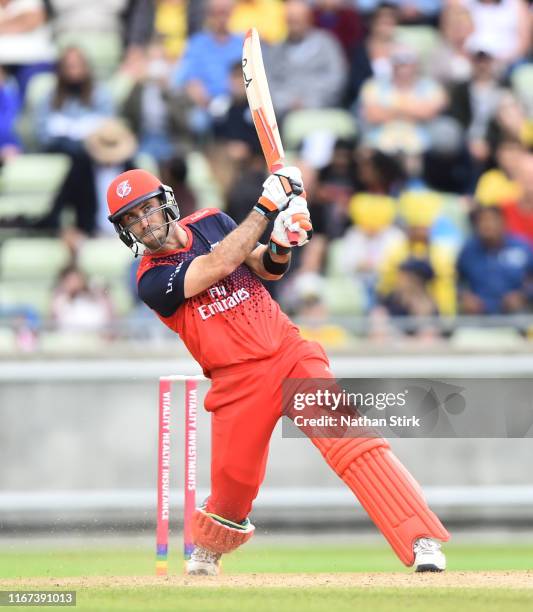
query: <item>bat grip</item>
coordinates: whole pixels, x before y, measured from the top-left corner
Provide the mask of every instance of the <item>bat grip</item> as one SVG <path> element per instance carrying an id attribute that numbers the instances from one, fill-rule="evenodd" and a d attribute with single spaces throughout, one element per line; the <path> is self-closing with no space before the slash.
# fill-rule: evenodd
<path id="1" fill-rule="evenodd" d="M 290 231 L 288 231 L 287 234 L 288 239 L 291 246 L 297 246 L 299 241 L 300 236 L 298 232 Z"/>
<path id="2" fill-rule="evenodd" d="M 297 246 L 299 241 L 299 232 L 289 231 L 287 233 L 287 237 L 291 246 Z M 280 162 L 272 164 L 270 168 L 270 172 L 273 173 L 283 168 L 284 164 Z"/>

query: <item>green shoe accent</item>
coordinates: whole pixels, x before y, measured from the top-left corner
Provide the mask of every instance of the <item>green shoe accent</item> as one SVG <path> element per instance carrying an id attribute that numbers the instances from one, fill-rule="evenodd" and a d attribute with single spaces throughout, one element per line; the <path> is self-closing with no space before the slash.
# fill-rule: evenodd
<path id="1" fill-rule="evenodd" d="M 240 530 L 246 531 L 248 529 L 250 522 L 248 518 L 241 523 L 236 523 L 234 522 L 219 516 L 213 513 L 206 512 L 207 516 L 209 516 L 218 522 L 222 524 L 235 529 Z"/>

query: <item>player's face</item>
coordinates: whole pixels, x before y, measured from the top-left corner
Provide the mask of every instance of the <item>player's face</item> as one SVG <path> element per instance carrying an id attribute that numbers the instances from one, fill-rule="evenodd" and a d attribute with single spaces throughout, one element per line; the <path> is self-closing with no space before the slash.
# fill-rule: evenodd
<path id="1" fill-rule="evenodd" d="M 151 251 L 157 250 L 164 246 L 168 233 L 168 224 L 159 198 L 155 197 L 149 199 L 130 210 L 123 215 L 121 219 L 121 225 L 135 236 L 145 247 Z"/>

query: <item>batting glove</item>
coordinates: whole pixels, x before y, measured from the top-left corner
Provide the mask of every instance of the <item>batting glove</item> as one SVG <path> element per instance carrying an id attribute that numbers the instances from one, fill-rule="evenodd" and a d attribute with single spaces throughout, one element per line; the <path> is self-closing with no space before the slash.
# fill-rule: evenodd
<path id="1" fill-rule="evenodd" d="M 297 196 L 292 199 L 288 207 L 279 214 L 274 223 L 273 231 L 270 238 L 269 247 L 272 252 L 276 254 L 284 254 L 288 253 L 292 246 L 302 246 L 311 240 L 313 230 L 309 212 L 306 201 L 303 197 Z M 294 232 L 299 237 L 296 245 L 289 243 L 288 232 Z"/>
<path id="2" fill-rule="evenodd" d="M 302 177 L 300 169 L 296 167 L 284 167 L 268 177 L 263 184 L 263 191 L 259 200 L 254 209 L 264 215 L 269 219 L 273 219 L 279 212 L 286 208 L 291 200 L 295 197 L 304 193 Z"/>

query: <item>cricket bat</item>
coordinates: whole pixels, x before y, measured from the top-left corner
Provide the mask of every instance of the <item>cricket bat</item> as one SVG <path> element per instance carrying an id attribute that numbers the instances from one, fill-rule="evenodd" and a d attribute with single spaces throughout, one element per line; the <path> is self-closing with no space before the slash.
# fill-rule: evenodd
<path id="1" fill-rule="evenodd" d="M 269 172 L 275 172 L 283 167 L 285 155 L 273 107 L 263 61 L 259 36 L 256 29 L 252 28 L 247 33 L 243 44 L 242 65 L 244 83 L 248 102 L 254 124 Z M 299 236 L 298 232 L 286 232 L 291 245 L 298 244 Z"/>

